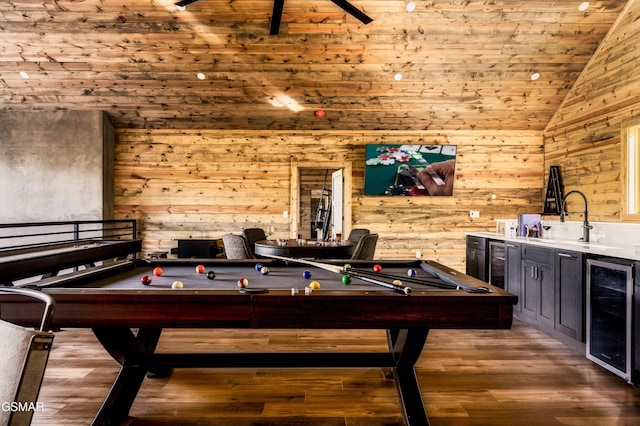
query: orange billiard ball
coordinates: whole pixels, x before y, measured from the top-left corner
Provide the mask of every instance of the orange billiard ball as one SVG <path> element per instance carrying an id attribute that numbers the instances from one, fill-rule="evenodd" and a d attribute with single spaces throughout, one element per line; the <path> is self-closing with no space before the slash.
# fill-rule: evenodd
<path id="1" fill-rule="evenodd" d="M 204 265 L 199 264 L 199 265 L 196 266 L 196 272 L 202 274 L 200 273 L 204 273 L 205 269 Z"/>
<path id="2" fill-rule="evenodd" d="M 160 277 L 163 273 L 163 269 L 160 267 L 155 267 L 152 272 L 153 272 L 153 275 Z"/>

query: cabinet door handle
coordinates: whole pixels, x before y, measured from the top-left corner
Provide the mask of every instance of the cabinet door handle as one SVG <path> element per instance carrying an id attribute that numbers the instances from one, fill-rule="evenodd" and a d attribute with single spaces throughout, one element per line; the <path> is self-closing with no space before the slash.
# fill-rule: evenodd
<path id="1" fill-rule="evenodd" d="M 576 257 L 574 255 L 560 252 L 557 252 L 558 256 L 568 258 L 572 258 Z"/>
<path id="2" fill-rule="evenodd" d="M 516 248 L 517 246 L 518 245 L 506 243 L 505 245 L 510 248 Z"/>

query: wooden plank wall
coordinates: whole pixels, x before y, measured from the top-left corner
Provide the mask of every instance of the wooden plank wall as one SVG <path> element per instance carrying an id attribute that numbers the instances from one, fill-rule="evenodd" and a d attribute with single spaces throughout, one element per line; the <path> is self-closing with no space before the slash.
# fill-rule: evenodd
<path id="1" fill-rule="evenodd" d="M 640 116 L 640 52 L 637 48 L 640 38 L 640 0 L 631 0 L 587 66 L 545 130 L 545 168 L 547 173 L 550 165 L 559 165 L 566 192 L 575 189 L 583 191 L 588 199 L 590 220 L 605 221 L 620 221 L 621 175 L 621 123 L 627 119 Z M 582 201 L 577 197 L 569 200 L 575 203 L 573 208 L 568 200 L 568 211 L 582 211 Z"/>
<path id="2" fill-rule="evenodd" d="M 289 220 L 283 217 L 283 211 L 290 212 L 290 162 L 348 161 L 353 163 L 352 227 L 365 227 L 380 235 L 376 258 L 415 258 L 418 249 L 424 257 L 464 270 L 465 232 L 472 230 L 494 230 L 493 218 L 513 218 L 519 213 L 542 211 L 543 149 L 541 131 L 527 131 L 378 132 L 342 131 L 292 132 L 280 131 L 195 131 L 118 129 L 115 159 L 115 204 L 116 218 L 137 218 L 145 252 L 166 251 L 175 246 L 174 238 L 214 238 L 228 232 L 240 233 L 244 227 L 274 225 L 276 235 L 288 236 Z M 458 146 L 456 179 L 453 197 L 363 197 L 365 144 L 454 144 Z M 469 210 L 481 210 L 480 219 L 470 219 Z"/>

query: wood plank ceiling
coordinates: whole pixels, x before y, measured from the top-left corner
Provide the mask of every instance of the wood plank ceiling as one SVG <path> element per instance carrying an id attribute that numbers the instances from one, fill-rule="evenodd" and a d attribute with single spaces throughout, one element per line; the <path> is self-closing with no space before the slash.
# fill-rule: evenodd
<path id="1" fill-rule="evenodd" d="M 593 1 L 585 12 L 578 11 L 580 0 L 486 0 L 480 1 L 448 0 L 416 1 L 416 11 L 406 12 L 404 0 L 353 0 L 352 4 L 374 19 L 366 26 L 329 0 L 285 0 L 279 35 L 269 36 L 273 0 L 199 0 L 180 13 L 169 0 L 1 0 L 0 5 L 0 108 L 12 110 L 71 109 L 105 110 L 117 128 L 236 129 L 327 129 L 368 130 L 543 129 L 623 8 L 626 1 Z M 314 111 L 324 109 L 325 118 L 316 118 Z M 535 71 L 541 75 L 535 82 L 530 77 Z M 402 72 L 401 81 L 393 77 Z"/>

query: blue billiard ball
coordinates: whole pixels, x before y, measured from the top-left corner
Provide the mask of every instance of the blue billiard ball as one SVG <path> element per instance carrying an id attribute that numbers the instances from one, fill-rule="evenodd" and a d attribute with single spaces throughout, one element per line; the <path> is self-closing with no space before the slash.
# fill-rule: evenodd
<path id="1" fill-rule="evenodd" d="M 261 270 L 264 266 L 262 263 L 256 263 L 255 268 L 256 271 L 260 272 Z"/>
<path id="2" fill-rule="evenodd" d="M 309 270 L 305 270 L 303 273 L 303 278 L 306 279 L 310 279 L 312 274 L 311 273 Z"/>
<path id="3" fill-rule="evenodd" d="M 408 278 L 409 277 L 415 277 L 417 274 L 416 270 L 412 268 L 407 271 Z"/>
<path id="4" fill-rule="evenodd" d="M 260 273 L 264 275 L 268 275 L 269 271 L 270 270 L 266 267 L 262 267 L 260 270 Z"/>

